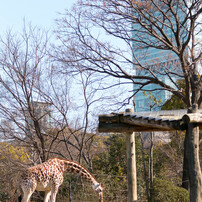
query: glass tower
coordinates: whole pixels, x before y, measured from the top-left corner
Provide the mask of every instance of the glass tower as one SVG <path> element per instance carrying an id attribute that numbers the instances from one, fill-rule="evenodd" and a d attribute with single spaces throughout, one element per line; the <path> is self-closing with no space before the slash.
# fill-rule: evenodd
<path id="1" fill-rule="evenodd" d="M 158 79 L 162 81 L 168 85 L 173 85 L 172 83 L 166 74 L 164 74 L 164 68 L 170 69 L 170 71 L 177 71 L 177 68 L 175 68 L 177 65 L 177 57 L 175 56 L 171 56 L 173 52 L 169 51 L 164 51 L 152 48 L 148 48 L 147 50 L 143 49 L 137 49 L 135 50 L 135 54 L 140 54 L 139 60 L 141 64 L 146 66 L 152 71 L 145 70 L 144 69 L 139 67 L 135 67 L 136 71 L 136 75 L 141 76 L 152 76 L 151 73 L 152 72 L 158 77 Z M 135 103 L 136 111 L 148 111 L 150 110 L 157 111 L 161 109 L 162 104 L 164 104 L 166 100 L 170 98 L 171 94 L 168 91 L 162 90 L 160 86 L 155 84 L 149 84 L 142 89 L 142 91 L 139 91 L 135 96 Z M 177 77 L 172 77 L 173 81 L 177 81 Z M 134 86 L 134 90 L 139 88 L 139 86 Z M 170 54 L 169 58 L 166 57 Z M 156 106 L 155 104 L 156 101 Z"/>
<path id="2" fill-rule="evenodd" d="M 132 36 L 134 40 L 133 45 L 133 50 L 135 58 L 141 65 L 133 66 L 136 71 L 136 75 L 143 76 L 147 76 L 154 77 L 154 75 L 160 80 L 169 85 L 174 87 L 174 83 L 180 78 L 174 73 L 180 73 L 178 61 L 177 56 L 174 52 L 167 50 L 163 50 L 155 48 L 148 46 L 143 47 L 140 41 L 143 40 L 148 44 L 156 44 L 158 43 L 157 39 L 150 35 L 145 33 L 142 29 L 139 24 L 134 23 L 132 26 L 133 31 L 132 32 Z M 161 107 L 165 102 L 172 95 L 168 91 L 162 90 L 158 85 L 154 84 L 147 85 L 136 94 L 134 98 L 135 108 L 136 111 L 148 111 L 152 109 L 153 111 L 157 111 L 161 109 Z M 175 41 L 173 34 L 170 29 L 165 26 L 163 30 L 166 34 L 174 43 Z M 162 14 L 157 11 L 152 14 L 156 17 L 160 19 L 162 18 Z M 134 91 L 138 90 L 140 86 L 134 84 Z M 170 77 L 166 74 L 165 69 L 169 72 Z M 160 30 L 154 30 L 158 33 Z M 148 68 L 146 71 L 144 67 Z M 159 103 L 156 105 L 153 103 Z"/>

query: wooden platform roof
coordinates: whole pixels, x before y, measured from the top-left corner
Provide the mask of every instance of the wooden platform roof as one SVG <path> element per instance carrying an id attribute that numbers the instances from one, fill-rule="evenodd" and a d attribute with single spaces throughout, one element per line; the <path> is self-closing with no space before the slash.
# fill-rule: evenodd
<path id="1" fill-rule="evenodd" d="M 201 131 L 202 127 L 202 110 L 201 108 L 197 114 L 187 114 L 187 110 L 169 110 L 155 111 L 149 112 L 151 111 L 141 112 L 134 112 L 130 109 L 127 109 L 125 112 L 115 113 L 100 115 L 99 118 L 99 124 L 98 131 L 103 133 L 108 132 L 126 132 L 161 131 L 185 130 L 186 130 L 187 124 L 189 122 L 194 123 L 199 125 Z"/>

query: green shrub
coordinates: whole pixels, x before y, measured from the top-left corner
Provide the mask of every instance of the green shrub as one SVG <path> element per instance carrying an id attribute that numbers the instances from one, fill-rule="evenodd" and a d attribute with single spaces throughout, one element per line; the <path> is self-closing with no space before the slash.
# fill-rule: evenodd
<path id="1" fill-rule="evenodd" d="M 189 193 L 186 189 L 176 186 L 171 182 L 165 180 L 159 179 L 155 179 L 151 188 L 151 201 L 154 202 L 189 202 Z"/>
<path id="2" fill-rule="evenodd" d="M 9 197 L 7 193 L 1 192 L 0 193 L 0 202 L 3 201 L 1 202 L 5 201 L 9 201 Z"/>

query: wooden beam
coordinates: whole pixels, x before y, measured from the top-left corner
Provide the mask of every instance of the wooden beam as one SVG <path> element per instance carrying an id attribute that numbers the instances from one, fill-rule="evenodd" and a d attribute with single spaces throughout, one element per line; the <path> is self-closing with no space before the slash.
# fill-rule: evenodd
<path id="1" fill-rule="evenodd" d="M 107 133 L 111 132 L 114 133 L 112 132 L 117 133 L 126 133 L 124 132 L 129 133 L 127 132 L 131 133 L 134 132 L 135 128 L 134 130 L 134 126 L 131 126 L 127 124 L 121 123 L 99 123 L 98 130 L 101 133 Z"/>
<path id="2" fill-rule="evenodd" d="M 111 113 L 113 114 L 99 115 L 99 122 L 111 122 L 111 123 L 115 122 L 119 122 L 120 116 L 123 116 L 123 113 L 117 114 L 115 114 Z"/>
<path id="3" fill-rule="evenodd" d="M 99 123 L 98 130 L 101 133 L 115 132 L 116 133 L 138 132 L 142 132 L 159 131 L 171 131 L 175 129 L 164 127 L 166 128 L 153 127 L 141 126 L 137 125 L 133 125 L 122 123 L 106 123 L 102 122 L 104 123 Z"/>
<path id="4" fill-rule="evenodd" d="M 129 116 L 122 116 L 124 117 L 120 117 L 120 122 L 123 123 L 130 125 L 133 125 L 140 128 L 141 127 L 143 132 L 144 130 L 145 132 L 144 128 L 149 128 L 151 132 L 152 131 L 156 131 L 156 129 L 158 129 L 157 131 L 172 131 L 180 128 L 180 126 L 173 122 L 173 123 L 169 121 L 159 121 L 143 119 L 134 119 Z M 148 131 L 147 129 L 146 131 Z"/>
<path id="5" fill-rule="evenodd" d="M 157 119 L 153 117 L 144 117 L 140 116 L 132 115 L 127 110 L 127 113 L 110 114 L 106 115 L 100 115 L 99 118 L 99 129 L 98 127 L 99 132 L 114 132 L 118 133 L 131 132 L 137 132 L 158 131 L 167 131 L 182 130 L 186 130 L 188 122 L 189 123 L 194 123 L 198 125 L 200 130 L 202 129 L 202 117 L 201 113 L 193 114 L 187 114 L 183 116 L 183 119 L 160 119 L 162 118 Z"/>

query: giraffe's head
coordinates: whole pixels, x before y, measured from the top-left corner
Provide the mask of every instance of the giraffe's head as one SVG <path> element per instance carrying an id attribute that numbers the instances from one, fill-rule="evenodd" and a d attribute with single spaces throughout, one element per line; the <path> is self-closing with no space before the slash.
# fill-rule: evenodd
<path id="1" fill-rule="evenodd" d="M 97 183 L 93 185 L 94 190 L 98 193 L 99 197 L 99 201 L 102 202 L 103 202 L 103 188 L 101 184 Z"/>

